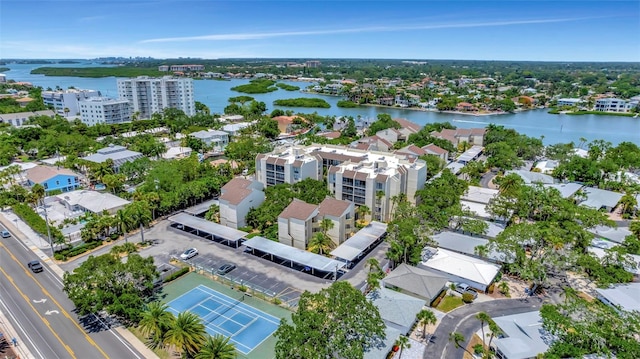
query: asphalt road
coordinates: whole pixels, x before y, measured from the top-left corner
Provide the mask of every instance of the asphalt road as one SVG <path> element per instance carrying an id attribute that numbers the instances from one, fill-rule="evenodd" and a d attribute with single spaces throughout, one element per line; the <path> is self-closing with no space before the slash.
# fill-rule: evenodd
<path id="1" fill-rule="evenodd" d="M 462 333 L 466 340 L 464 344 L 466 346 L 473 335 L 476 331 L 480 330 L 480 322 L 474 317 L 477 313 L 483 311 L 487 313 L 492 317 L 496 317 L 538 310 L 544 301 L 536 297 L 532 297 L 525 300 L 517 299 L 512 299 L 496 300 L 468 305 L 454 311 L 448 314 L 444 317 L 431 338 L 425 353 L 424 358 L 461 359 L 464 354 L 463 348 L 456 349 L 454 345 L 448 341 L 449 333 L 456 332 Z"/>
<path id="2" fill-rule="evenodd" d="M 142 355 L 133 349 L 122 337 L 92 316 L 80 319 L 74 312 L 74 306 L 62 290 L 62 281 L 49 269 L 46 264 L 12 234 L 12 238 L 3 238 L 0 242 L 0 308 L 12 322 L 20 338 L 18 345 L 26 345 L 36 358 L 136 358 L 143 359 Z M 40 260 L 44 265 L 44 272 L 33 273 L 25 264 L 32 260 Z"/>

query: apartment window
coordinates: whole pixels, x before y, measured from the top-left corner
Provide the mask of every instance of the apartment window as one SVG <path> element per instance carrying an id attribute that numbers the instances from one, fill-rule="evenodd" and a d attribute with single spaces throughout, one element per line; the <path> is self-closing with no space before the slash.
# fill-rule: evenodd
<path id="1" fill-rule="evenodd" d="M 71 184 L 71 178 L 68 178 L 68 184 Z"/>
<path id="2" fill-rule="evenodd" d="M 384 183 L 380 182 L 376 182 L 376 190 L 383 190 L 384 188 Z"/>
<path id="3" fill-rule="evenodd" d="M 59 185 L 60 184 L 58 179 L 56 182 L 56 185 Z"/>

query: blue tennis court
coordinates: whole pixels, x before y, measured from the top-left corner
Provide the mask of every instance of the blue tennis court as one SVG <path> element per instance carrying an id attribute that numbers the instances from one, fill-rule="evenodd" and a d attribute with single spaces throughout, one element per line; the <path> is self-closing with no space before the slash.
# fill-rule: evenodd
<path id="1" fill-rule="evenodd" d="M 281 320 L 262 311 L 243 303 L 243 299 L 237 300 L 214 290 L 203 285 L 199 285 L 188 292 L 168 303 L 169 309 L 176 315 L 181 312 L 189 311 L 197 315 L 202 319 L 207 331 L 211 335 L 219 334 L 229 338 L 235 345 L 237 350 L 244 354 L 247 354 L 269 337 L 278 327 Z"/>

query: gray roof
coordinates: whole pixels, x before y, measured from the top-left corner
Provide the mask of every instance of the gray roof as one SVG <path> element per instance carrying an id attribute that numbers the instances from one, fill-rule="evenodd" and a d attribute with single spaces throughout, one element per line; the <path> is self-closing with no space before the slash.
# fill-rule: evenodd
<path id="1" fill-rule="evenodd" d="M 420 297 L 425 298 L 431 301 L 439 294 L 446 285 L 448 280 L 440 274 L 423 269 L 407 265 L 408 264 L 401 264 L 385 277 L 383 281 L 384 283 L 401 289 L 407 292 L 413 293 Z"/>
<path id="2" fill-rule="evenodd" d="M 202 131 L 195 132 L 190 134 L 190 136 L 200 139 L 204 140 L 209 139 L 215 136 L 228 136 L 228 133 L 223 131 L 213 130 L 200 130 Z"/>
<path id="3" fill-rule="evenodd" d="M 457 158 L 457 162 L 468 162 L 474 159 L 475 158 L 482 152 L 483 148 L 482 146 L 474 145 L 469 149 L 462 154 Z"/>
<path id="4" fill-rule="evenodd" d="M 365 350 L 363 359 L 385 359 L 387 358 L 395 343 L 402 333 L 398 330 L 394 328 L 387 326 L 385 329 L 385 338 L 382 343 L 381 343 Z"/>
<path id="5" fill-rule="evenodd" d="M 511 170 L 505 172 L 505 176 L 512 173 L 520 176 L 524 180 L 525 184 L 537 183 L 546 184 L 553 184 L 555 179 L 551 176 L 546 174 L 535 172 L 520 170 Z"/>
<path id="6" fill-rule="evenodd" d="M 568 198 L 574 195 L 582 186 L 581 184 L 570 182 L 572 183 L 545 184 L 544 187 L 547 188 L 554 188 L 558 190 L 563 198 Z"/>
<path id="7" fill-rule="evenodd" d="M 244 242 L 244 246 L 251 248 L 267 253 L 271 254 L 280 258 L 319 270 L 327 272 L 331 272 L 344 267 L 345 263 L 335 260 L 316 254 L 309 252 L 258 236 L 256 236 Z"/>
<path id="8" fill-rule="evenodd" d="M 598 238 L 604 238 L 620 244 L 622 244 L 627 236 L 632 234 L 628 227 L 615 227 L 597 226 L 586 230 L 593 234 Z"/>
<path id="9" fill-rule="evenodd" d="M 585 193 L 587 199 L 579 204 L 596 209 L 600 209 L 604 207 L 608 207 L 611 208 L 615 207 L 620 200 L 622 198 L 623 194 L 611 191 L 595 188 L 589 187 L 585 187 L 581 190 Z"/>
<path id="10" fill-rule="evenodd" d="M 626 311 L 640 311 L 640 283 L 630 283 L 626 284 L 619 284 L 608 289 L 597 288 L 596 291 L 610 303 L 619 308 Z"/>
<path id="11" fill-rule="evenodd" d="M 461 197 L 462 201 L 463 200 L 485 204 L 489 203 L 491 199 L 495 198 L 499 193 L 498 189 L 493 189 L 475 186 L 469 186 L 467 190 Z"/>
<path id="12" fill-rule="evenodd" d="M 343 259 L 348 261 L 352 261 L 360 255 L 364 251 L 381 238 L 386 232 L 387 228 L 387 224 L 375 221 L 373 221 L 365 227 L 358 231 L 355 235 L 348 239 L 342 244 L 333 250 L 330 254 L 335 257 Z"/>
<path id="13" fill-rule="evenodd" d="M 399 330 L 404 334 L 408 333 L 416 321 L 416 314 L 422 310 L 426 303 L 425 299 L 420 299 L 382 287 L 369 293 L 367 297 L 378 309 L 380 314 L 386 325 Z"/>
<path id="14" fill-rule="evenodd" d="M 483 238 L 475 237 L 456 232 L 447 231 L 443 231 L 432 236 L 432 239 L 437 242 L 439 247 L 465 254 L 476 256 L 475 251 L 475 247 L 482 245 L 485 246 L 489 243 L 489 240 Z M 495 260 L 502 261 L 504 255 L 498 252 L 493 251 L 488 254 L 488 258 Z"/>
<path id="15" fill-rule="evenodd" d="M 493 318 L 494 322 L 504 331 L 505 338 L 494 339 L 497 348 L 509 359 L 524 359 L 534 357 L 538 354 L 546 352 L 550 346 L 547 343 L 549 335 L 542 327 L 542 320 L 539 311 L 533 311 L 524 313 Z"/>
<path id="16" fill-rule="evenodd" d="M 218 205 L 219 201 L 216 199 L 213 199 L 206 201 L 194 206 L 188 208 L 183 211 L 185 212 L 192 215 L 199 215 L 208 211 L 212 205 Z"/>
<path id="17" fill-rule="evenodd" d="M 88 156 L 83 158 L 83 159 L 91 162 L 100 163 L 104 162 L 108 159 L 112 159 L 116 168 L 127 162 L 143 157 L 142 153 L 137 152 L 128 150 L 124 146 L 110 145 L 109 146 L 98 150 L 97 153 Z"/>
<path id="18" fill-rule="evenodd" d="M 230 241 L 237 242 L 244 238 L 248 233 L 228 227 L 197 217 L 184 213 L 180 213 L 173 216 L 169 217 L 169 221 L 183 225 L 224 239 Z"/>

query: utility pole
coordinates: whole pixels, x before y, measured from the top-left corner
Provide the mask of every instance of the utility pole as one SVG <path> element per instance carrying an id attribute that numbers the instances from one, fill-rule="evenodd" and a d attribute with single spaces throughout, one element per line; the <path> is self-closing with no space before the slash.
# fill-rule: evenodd
<path id="1" fill-rule="evenodd" d="M 54 254 L 54 249 L 52 240 L 51 235 L 50 228 L 48 220 L 48 216 L 46 207 L 46 203 L 45 200 L 46 196 L 42 199 L 42 202 L 44 210 L 45 220 L 47 231 L 48 240 L 50 245 L 51 251 L 51 255 L 53 258 Z"/>

